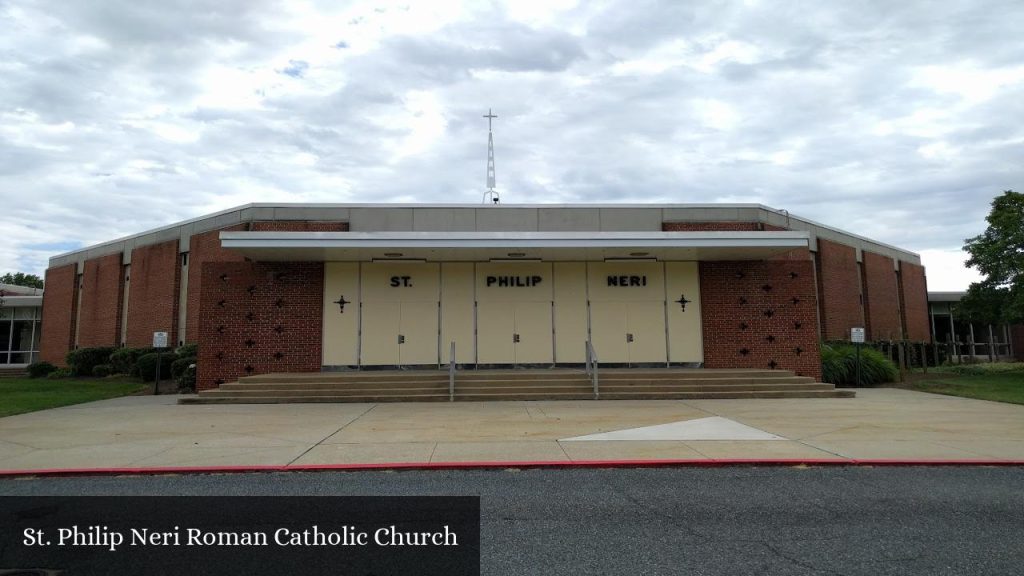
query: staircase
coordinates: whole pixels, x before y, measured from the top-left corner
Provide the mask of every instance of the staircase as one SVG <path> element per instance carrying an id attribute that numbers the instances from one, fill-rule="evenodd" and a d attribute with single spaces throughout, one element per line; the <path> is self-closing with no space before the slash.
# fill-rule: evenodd
<path id="1" fill-rule="evenodd" d="M 23 378 L 27 377 L 27 371 L 25 367 L 0 367 L 0 379 L 7 378 Z"/>
<path id="2" fill-rule="evenodd" d="M 244 377 L 234 382 L 178 400 L 183 404 L 246 403 L 377 402 L 449 401 L 449 380 L 447 371 L 373 371 L 321 373 L 273 374 Z M 833 385 L 815 382 L 813 378 L 796 376 L 790 371 L 777 370 L 721 369 L 601 369 L 599 383 L 599 399 L 604 400 L 789 398 L 827 398 L 854 397 L 854 390 L 836 390 Z M 455 376 L 455 401 L 585 400 L 594 398 L 592 382 L 583 370 L 551 369 L 547 370 L 461 370 Z"/>

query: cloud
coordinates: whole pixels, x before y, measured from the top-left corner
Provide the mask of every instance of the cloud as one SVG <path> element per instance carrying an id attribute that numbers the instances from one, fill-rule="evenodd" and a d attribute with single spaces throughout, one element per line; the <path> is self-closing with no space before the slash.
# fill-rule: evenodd
<path id="1" fill-rule="evenodd" d="M 1023 188 L 1024 127 L 1012 119 L 1024 117 L 1024 43 L 1012 42 L 1024 5 L 1010 1 L 807 3 L 633 1 L 559 2 L 539 11 L 516 3 L 338 3 L 234 0 L 198 9 L 192 2 L 9 0 L 0 9 L 0 195 L 0 224 L 9 240 L 0 249 L 0 269 L 41 273 L 53 252 L 102 241 L 247 202 L 479 202 L 484 189 L 487 109 L 494 108 L 498 183 L 504 202 L 759 202 L 927 255 L 937 283 L 962 289 L 975 277 L 954 258 L 965 239 L 982 231 L 990 200 L 1004 190 Z"/>

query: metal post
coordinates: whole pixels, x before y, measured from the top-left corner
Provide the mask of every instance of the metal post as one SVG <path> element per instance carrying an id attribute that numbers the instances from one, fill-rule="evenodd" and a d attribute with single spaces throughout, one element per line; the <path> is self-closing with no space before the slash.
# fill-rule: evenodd
<path id="1" fill-rule="evenodd" d="M 860 355 L 862 343 L 858 342 L 856 345 L 856 386 L 860 388 L 861 382 L 861 366 Z"/>
<path id="2" fill-rule="evenodd" d="M 989 352 L 990 362 L 994 362 L 998 356 L 998 350 L 994 349 L 995 344 L 994 333 L 991 324 L 988 324 L 989 344 L 988 348 Z"/>
<path id="3" fill-rule="evenodd" d="M 449 401 L 454 402 L 455 386 L 456 358 L 456 352 L 455 341 L 452 341 L 450 345 L 449 368 Z"/>
<path id="4" fill-rule="evenodd" d="M 896 352 L 899 369 L 899 374 L 901 382 L 905 380 L 906 361 L 905 355 L 905 351 L 902 342 L 897 342 L 897 347 Z"/>
<path id="5" fill-rule="evenodd" d="M 162 356 L 162 348 L 157 350 L 158 357 L 156 367 L 155 380 L 154 387 L 154 391 L 153 395 L 157 395 L 159 394 L 158 390 L 160 385 Z"/>
<path id="6" fill-rule="evenodd" d="M 927 349 L 927 344 L 921 341 L 920 346 L 920 357 L 923 373 L 927 374 L 928 370 Z"/>

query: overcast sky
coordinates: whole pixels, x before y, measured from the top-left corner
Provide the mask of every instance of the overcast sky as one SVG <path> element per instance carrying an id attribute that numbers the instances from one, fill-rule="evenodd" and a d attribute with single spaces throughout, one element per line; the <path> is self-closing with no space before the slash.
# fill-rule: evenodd
<path id="1" fill-rule="evenodd" d="M 485 184 L 487 108 L 494 109 L 498 186 L 505 203 L 590 202 L 758 202 L 923 254 L 931 290 L 963 289 L 977 276 L 962 266 L 962 240 L 982 232 L 991 199 L 1006 189 L 1024 189 L 1024 2 L 1012 1 L 738 2 L 515 0 L 509 3 L 284 1 L 0 0 L 0 271 L 43 272 L 49 255 L 250 202 L 480 202 Z"/>

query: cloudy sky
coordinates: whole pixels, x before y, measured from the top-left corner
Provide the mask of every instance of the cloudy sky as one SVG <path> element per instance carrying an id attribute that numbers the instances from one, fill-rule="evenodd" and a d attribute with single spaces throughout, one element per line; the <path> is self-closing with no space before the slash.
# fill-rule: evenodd
<path id="1" fill-rule="evenodd" d="M 932 290 L 965 288 L 976 276 L 962 266 L 962 239 L 982 232 L 990 200 L 1005 189 L 1022 190 L 1024 152 L 1024 2 L 975 0 L 846 2 L 559 0 L 464 3 L 445 0 L 390 2 L 196 0 L 0 0 L 0 271 L 43 272 L 49 255 L 249 202 L 481 202 L 485 180 L 487 108 L 494 108 L 498 183 L 504 202 L 757 202 L 922 253 Z"/>

